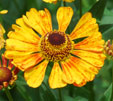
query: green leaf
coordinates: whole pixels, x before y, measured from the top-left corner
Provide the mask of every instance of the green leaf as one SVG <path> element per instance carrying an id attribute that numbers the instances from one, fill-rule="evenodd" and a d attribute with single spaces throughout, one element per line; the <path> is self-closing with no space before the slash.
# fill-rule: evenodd
<path id="1" fill-rule="evenodd" d="M 106 100 L 104 101 L 111 101 L 112 93 L 112 83 L 106 91 L 105 91 L 104 95 Z"/>
<path id="2" fill-rule="evenodd" d="M 93 17 L 94 17 L 99 20 L 101 20 L 101 19 L 103 15 L 105 6 L 106 6 L 106 1 L 108 0 L 99 0 L 99 1 L 95 3 L 91 9 L 88 11 L 92 13 Z"/>
<path id="3" fill-rule="evenodd" d="M 26 101 L 32 101 L 31 97 L 29 96 L 27 91 L 25 87 L 20 85 L 17 85 L 16 90 L 17 88 L 17 90 L 20 94 L 25 100 Z"/>
<path id="4" fill-rule="evenodd" d="M 76 101 L 87 101 L 89 100 L 80 96 L 78 96 L 73 100 Z"/>
<path id="5" fill-rule="evenodd" d="M 64 100 L 65 101 L 74 101 L 74 100 L 73 98 L 69 96 L 63 96 Z M 75 100 L 76 101 L 77 101 L 79 100 Z"/>
<path id="6" fill-rule="evenodd" d="M 100 32 L 103 34 L 109 30 L 109 29 L 113 28 L 113 24 L 106 24 L 104 25 L 100 25 L 99 28 Z"/>

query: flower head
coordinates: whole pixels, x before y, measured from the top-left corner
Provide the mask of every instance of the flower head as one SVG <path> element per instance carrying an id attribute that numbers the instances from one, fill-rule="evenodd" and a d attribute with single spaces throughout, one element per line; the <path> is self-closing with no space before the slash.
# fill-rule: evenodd
<path id="1" fill-rule="evenodd" d="M 113 42 L 112 45 L 110 40 L 108 40 L 105 44 L 104 50 L 106 54 L 112 57 L 113 57 Z"/>
<path id="2" fill-rule="evenodd" d="M 0 60 L 0 91 L 3 87 L 8 87 L 8 85 L 12 85 L 17 78 L 17 75 L 16 74 L 18 73 L 19 69 L 17 68 L 16 67 L 13 69 L 14 65 L 11 62 L 12 60 L 9 60 L 9 63 L 8 60 L 5 58 L 4 55 L 2 55 L 2 60 Z M 8 66 L 7 66 L 8 63 Z M 13 69 L 13 70 L 12 69 Z"/>
<path id="3" fill-rule="evenodd" d="M 0 23 L 0 49 L 4 47 L 4 43 L 5 41 L 3 37 L 3 35 L 5 32 L 5 31 L 2 25 Z M 9 11 L 5 10 L 1 10 L 3 11 L 0 11 L 0 14 L 5 14 Z"/>
<path id="4" fill-rule="evenodd" d="M 89 12 L 83 15 L 76 26 L 73 31 L 69 34 L 65 33 L 68 26 L 69 25 L 73 15 L 73 11 L 71 7 L 60 7 L 57 12 L 58 30 L 52 30 L 52 26 L 51 15 L 47 9 L 37 11 L 37 10 L 33 8 L 28 12 L 23 17 L 16 20 L 16 25 L 12 25 L 12 28 L 15 30 L 8 33 L 9 40 L 8 38 L 6 42 L 6 47 L 5 56 L 9 59 L 13 59 L 12 63 L 16 66 L 21 70 L 24 71 L 24 75 L 25 79 L 26 80 L 28 85 L 35 88 L 39 86 L 40 86 L 44 79 L 46 69 L 52 68 L 49 78 L 49 84 L 51 88 L 60 88 L 65 86 L 68 84 L 73 84 L 76 86 L 80 86 L 78 87 L 85 85 L 88 81 L 92 81 L 100 68 L 103 66 L 104 62 L 105 56 L 102 51 L 103 51 L 103 48 L 104 40 L 102 40 L 102 36 L 98 28 L 98 24 L 96 24 L 96 19 L 92 17 L 91 13 Z M 81 38 L 83 38 L 83 40 L 78 42 L 78 43 L 74 41 Z M 53 62 L 53 66 L 51 67 L 48 66 L 49 62 Z"/>
<path id="5" fill-rule="evenodd" d="M 43 0 L 44 2 L 51 3 L 57 3 L 57 1 L 62 1 L 60 0 Z M 75 0 L 62 0 L 65 2 L 73 2 Z"/>
<path id="6" fill-rule="evenodd" d="M 0 49 L 4 47 L 4 43 L 5 41 L 3 37 L 3 35 L 5 32 L 5 31 L 2 25 L 0 23 Z"/>

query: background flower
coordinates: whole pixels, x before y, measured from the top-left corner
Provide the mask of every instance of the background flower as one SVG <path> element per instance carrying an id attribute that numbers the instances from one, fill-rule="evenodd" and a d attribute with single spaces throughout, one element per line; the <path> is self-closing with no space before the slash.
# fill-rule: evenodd
<path id="1" fill-rule="evenodd" d="M 9 60 L 9 61 L 3 56 L 5 55 L 2 55 L 2 59 L 0 61 L 0 90 L 3 88 L 5 88 L 9 86 L 14 85 L 12 84 L 16 81 L 14 80 L 17 80 L 17 74 L 19 70 L 19 69 L 15 67 L 13 70 L 14 65 L 10 62 L 13 60 Z M 8 64 L 8 65 L 7 66 L 7 64 Z"/>
<path id="2" fill-rule="evenodd" d="M 58 1 L 62 1 L 60 0 L 43 0 L 44 2 L 51 3 L 57 3 Z M 62 0 L 65 2 L 73 2 L 75 0 Z"/>
<path id="3" fill-rule="evenodd" d="M 4 44 L 5 41 L 3 36 L 5 32 L 5 30 L 1 24 L 0 25 L 0 49 L 3 48 Z M 5 14 L 9 11 L 5 10 L 1 10 L 3 11 L 0 11 L 0 14 Z"/>
<path id="4" fill-rule="evenodd" d="M 4 43 L 5 41 L 3 36 L 5 32 L 5 31 L 2 25 L 0 23 L 0 49 L 4 47 Z"/>

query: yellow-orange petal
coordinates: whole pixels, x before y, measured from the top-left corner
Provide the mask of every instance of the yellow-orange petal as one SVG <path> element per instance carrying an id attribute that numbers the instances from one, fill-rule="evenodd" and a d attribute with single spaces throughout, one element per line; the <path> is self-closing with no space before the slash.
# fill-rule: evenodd
<path id="1" fill-rule="evenodd" d="M 5 32 L 5 30 L 1 24 L 0 25 L 0 33 L 2 36 Z"/>
<path id="2" fill-rule="evenodd" d="M 0 68 L 2 65 L 1 64 L 1 60 L 0 63 Z"/>
<path id="3" fill-rule="evenodd" d="M 6 52 L 4 53 L 6 58 L 8 59 L 12 59 L 22 57 L 26 56 L 31 54 L 33 52 L 23 52 L 10 50 L 6 50 L 8 51 L 4 51 Z"/>
<path id="4" fill-rule="evenodd" d="M 76 84 L 76 82 L 72 84 L 75 86 L 80 87 L 81 87 L 85 85 L 86 83 L 86 81 L 84 81 L 80 84 Z"/>
<path id="5" fill-rule="evenodd" d="M 8 13 L 8 10 L 2 10 L 1 12 L 0 10 L 0 14 L 4 14 Z"/>
<path id="6" fill-rule="evenodd" d="M 92 81 L 97 73 L 98 73 L 98 68 L 86 62 L 79 58 L 71 56 L 69 60 L 67 61 L 74 66 L 79 72 L 82 76 L 83 74 L 84 79 L 83 80 L 79 85 L 80 85 L 85 81 Z M 76 82 L 75 81 L 75 83 L 76 83 Z"/>
<path id="7" fill-rule="evenodd" d="M 66 2 L 72 2 L 76 0 L 74 0 L 62 0 Z"/>
<path id="8" fill-rule="evenodd" d="M 61 64 L 63 72 L 63 79 L 66 83 L 71 84 L 73 84 L 75 82 L 78 84 L 80 84 L 83 80 L 84 79 L 82 74 L 81 76 L 81 73 L 76 69 L 78 68 L 74 68 L 76 67 L 72 64 L 67 60 L 68 61 L 62 62 L 61 63 Z"/>
<path id="9" fill-rule="evenodd" d="M 5 41 L 3 37 L 0 37 L 0 49 L 4 47 L 4 45 Z"/>
<path id="10" fill-rule="evenodd" d="M 8 50 L 19 51 L 23 52 L 21 51 L 31 52 L 35 52 L 39 51 L 39 46 L 37 45 L 32 44 L 23 42 L 15 39 L 7 39 L 6 42 L 6 49 Z"/>
<path id="11" fill-rule="evenodd" d="M 45 61 L 44 61 L 37 66 L 30 69 L 26 71 L 25 71 L 24 75 L 25 79 L 27 82 L 27 83 L 29 86 L 34 88 L 39 87 L 44 79 L 46 69 L 48 62 L 46 59 Z"/>
<path id="12" fill-rule="evenodd" d="M 87 51 L 80 50 L 76 50 L 71 53 L 79 57 L 83 60 L 97 67 L 98 68 L 102 67 L 104 63 L 105 55 L 104 56 L 103 52 L 99 53 Z"/>
<path id="13" fill-rule="evenodd" d="M 8 37 L 10 38 L 19 40 L 25 42 L 29 43 L 38 44 L 38 43 L 40 39 L 40 37 L 32 30 L 33 29 L 29 27 L 24 23 L 22 18 L 20 18 L 16 20 L 16 23 L 20 26 L 14 25 L 12 25 L 12 27 L 14 30 L 15 31 L 11 31 L 8 33 Z"/>
<path id="14" fill-rule="evenodd" d="M 94 18 L 92 18 L 92 14 L 89 12 L 85 14 L 84 14 L 80 20 L 79 21 L 77 25 L 76 25 L 74 29 L 70 35 L 71 39 L 73 40 L 79 38 L 91 36 L 94 32 L 98 32 L 99 28 L 98 29 L 98 24 L 96 24 L 96 19 Z"/>
<path id="15" fill-rule="evenodd" d="M 74 45 L 74 48 L 77 49 L 85 50 L 95 52 L 102 52 L 104 47 L 104 40 L 102 40 L 102 36 L 100 32 L 96 32 L 91 36 L 90 36 L 82 41 Z"/>
<path id="16" fill-rule="evenodd" d="M 32 67 L 33 66 L 37 64 L 43 60 L 42 56 L 40 54 L 36 53 L 37 54 L 32 54 L 22 57 L 14 58 L 12 62 L 13 64 L 21 70 L 23 71 L 27 70 L 27 69 Z"/>
<path id="17" fill-rule="evenodd" d="M 68 26 L 69 25 L 73 15 L 73 11 L 71 7 L 60 7 L 57 12 L 57 16 L 58 26 L 59 27 L 58 30 L 62 32 L 65 32 Z"/>
<path id="18" fill-rule="evenodd" d="M 52 70 L 49 78 L 49 82 L 50 88 L 56 89 L 54 88 L 59 88 L 63 87 L 67 85 L 63 80 L 63 73 L 58 63 L 56 62 L 55 62 L 52 68 Z"/>
<path id="19" fill-rule="evenodd" d="M 43 0 L 44 2 L 51 3 L 56 3 L 58 1 L 56 0 Z"/>
<path id="20" fill-rule="evenodd" d="M 41 35 L 44 35 L 48 32 L 52 31 L 52 27 L 51 16 L 48 10 L 46 8 L 44 12 L 44 10 L 37 11 L 35 8 L 31 8 L 29 12 L 26 13 L 26 16 L 23 16 L 24 22 L 29 26 L 35 30 Z"/>

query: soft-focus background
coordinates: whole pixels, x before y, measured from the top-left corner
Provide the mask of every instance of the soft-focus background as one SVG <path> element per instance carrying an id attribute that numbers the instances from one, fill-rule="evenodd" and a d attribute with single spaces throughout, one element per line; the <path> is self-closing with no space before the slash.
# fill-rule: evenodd
<path id="1" fill-rule="evenodd" d="M 68 85 L 68 86 L 62 89 L 62 93 L 64 101 L 113 101 L 111 98 L 112 92 L 112 84 L 113 60 L 111 60 L 107 58 L 105 61 L 105 64 L 99 72 L 94 81 L 92 82 L 87 83 L 84 87 L 79 88 L 72 85 Z M 6 9 L 9 11 L 8 14 L 4 15 L 0 15 L 0 22 L 4 27 L 6 31 L 6 33 L 4 37 L 7 39 L 7 34 L 11 29 L 11 25 L 14 24 L 17 18 L 22 17 L 25 13 L 27 11 L 31 8 L 35 8 L 39 10 L 46 8 L 48 8 L 51 13 L 52 17 L 53 28 L 56 29 L 57 29 L 56 14 L 57 9 L 61 6 L 61 2 L 59 2 L 56 4 L 51 4 L 45 3 L 41 0 L 0 0 L 0 10 Z M 28 87 L 23 77 L 23 73 L 21 72 L 19 73 L 18 78 L 18 79 L 15 84 L 10 91 L 13 97 L 14 101 L 59 101 L 58 91 L 57 89 L 53 90 L 49 88 L 47 80 L 49 71 L 48 72 L 44 81 L 41 86 L 35 89 Z M 113 0 L 81 0 L 82 2 L 82 11 L 83 15 L 85 12 L 91 11 L 94 17 L 97 19 L 97 23 L 98 23 L 100 27 L 100 31 L 102 32 L 103 37 L 105 40 L 106 41 L 109 39 L 113 40 Z M 67 33 L 70 33 L 80 18 L 80 0 L 75 0 L 75 2 L 69 3 L 65 3 L 66 6 L 70 6 L 72 7 L 74 11 L 74 15 L 70 24 L 67 30 Z M 0 91 L 0 101 L 8 101 L 8 100 L 4 92 L 5 91 Z M 5 48 L 0 51 L 0 54 L 4 52 Z M 50 68 L 51 68 L 51 66 L 47 67 Z"/>

